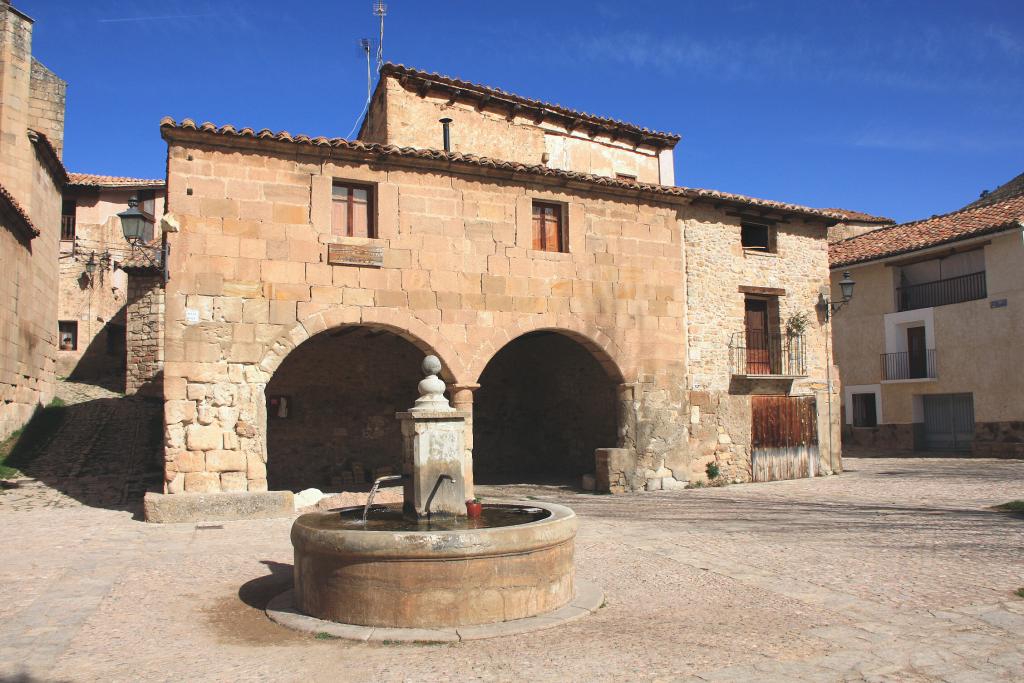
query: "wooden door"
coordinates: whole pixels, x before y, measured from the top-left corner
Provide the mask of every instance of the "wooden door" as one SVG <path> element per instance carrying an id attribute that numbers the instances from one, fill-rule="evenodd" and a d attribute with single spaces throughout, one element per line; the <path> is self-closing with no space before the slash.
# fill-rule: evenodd
<path id="1" fill-rule="evenodd" d="M 747 359 L 747 374 L 758 375 L 766 375 L 771 374 L 771 369 L 768 332 L 769 328 L 768 317 L 768 301 L 761 299 L 746 298 L 745 303 L 746 353 Z"/>
<path id="2" fill-rule="evenodd" d="M 752 440 L 751 457 L 752 477 L 753 481 L 769 481 L 813 476 L 818 454 L 816 403 L 813 396 L 752 396 Z"/>
<path id="3" fill-rule="evenodd" d="M 925 326 L 912 327 L 907 329 L 907 340 L 908 356 L 909 378 L 923 378 L 928 376 L 926 343 Z"/>

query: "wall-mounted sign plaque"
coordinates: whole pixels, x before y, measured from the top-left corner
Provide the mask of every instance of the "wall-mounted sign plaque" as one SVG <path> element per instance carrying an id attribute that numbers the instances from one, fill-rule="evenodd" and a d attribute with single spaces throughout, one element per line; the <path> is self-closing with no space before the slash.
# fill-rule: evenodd
<path id="1" fill-rule="evenodd" d="M 1007 299 L 1003 298 L 1005 299 L 990 300 L 990 308 L 1003 308 L 1007 307 L 1008 303 Z"/>
<path id="2" fill-rule="evenodd" d="M 383 266 L 383 247 L 366 245 L 332 244 L 328 244 L 327 263 L 334 265 L 349 265 L 379 267 Z"/>

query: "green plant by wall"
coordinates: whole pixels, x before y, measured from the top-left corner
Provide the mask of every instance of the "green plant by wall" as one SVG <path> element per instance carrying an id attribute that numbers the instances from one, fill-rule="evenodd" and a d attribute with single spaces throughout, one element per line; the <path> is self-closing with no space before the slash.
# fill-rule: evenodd
<path id="1" fill-rule="evenodd" d="M 810 318 L 808 312 L 802 311 L 791 315 L 786 322 L 786 334 L 789 336 L 798 336 L 804 334 L 810 323 Z"/>
<path id="2" fill-rule="evenodd" d="M 721 473 L 718 464 L 714 462 L 709 462 L 706 466 L 706 474 L 709 481 L 713 481 L 719 477 Z"/>

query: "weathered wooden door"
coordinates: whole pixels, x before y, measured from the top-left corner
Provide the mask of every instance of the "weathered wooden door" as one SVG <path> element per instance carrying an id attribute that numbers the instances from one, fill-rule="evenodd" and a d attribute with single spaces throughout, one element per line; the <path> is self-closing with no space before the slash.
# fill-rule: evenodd
<path id="1" fill-rule="evenodd" d="M 747 374 L 760 375 L 771 374 L 770 349 L 768 334 L 769 327 L 768 318 L 768 301 L 761 299 L 746 298 L 745 303 L 745 318 Z"/>
<path id="2" fill-rule="evenodd" d="M 752 396 L 752 445 L 751 456 L 753 481 L 769 481 L 813 476 L 818 456 L 817 421 L 815 398 L 808 396 Z"/>

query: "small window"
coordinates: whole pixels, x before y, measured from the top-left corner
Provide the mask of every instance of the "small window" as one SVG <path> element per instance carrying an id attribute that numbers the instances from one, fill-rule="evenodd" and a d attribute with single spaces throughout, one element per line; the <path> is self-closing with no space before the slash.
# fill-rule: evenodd
<path id="1" fill-rule="evenodd" d="M 637 182 L 637 176 L 632 174 L 622 173 L 616 172 L 616 179 L 632 182 Z"/>
<path id="2" fill-rule="evenodd" d="M 369 186 L 335 182 L 333 186 L 332 205 L 332 234 L 341 236 L 364 237 L 376 237 L 375 228 L 373 220 L 373 188 Z"/>
<path id="3" fill-rule="evenodd" d="M 77 204 L 76 199 L 65 199 L 62 203 L 61 230 L 61 240 L 75 240 Z"/>
<path id="4" fill-rule="evenodd" d="M 853 403 L 853 426 L 858 427 L 877 427 L 876 397 L 874 393 L 858 393 L 852 395 Z"/>
<path id="5" fill-rule="evenodd" d="M 59 321 L 59 348 L 63 351 L 73 351 L 77 350 L 77 343 L 78 325 L 77 321 Z"/>
<path id="6" fill-rule="evenodd" d="M 533 249 L 542 251 L 559 252 L 567 251 L 564 231 L 563 206 L 556 203 L 533 201 Z"/>
<path id="7" fill-rule="evenodd" d="M 741 241 L 743 249 L 768 253 L 775 253 L 773 229 L 770 226 L 761 224 L 745 222 L 741 224 Z"/>

